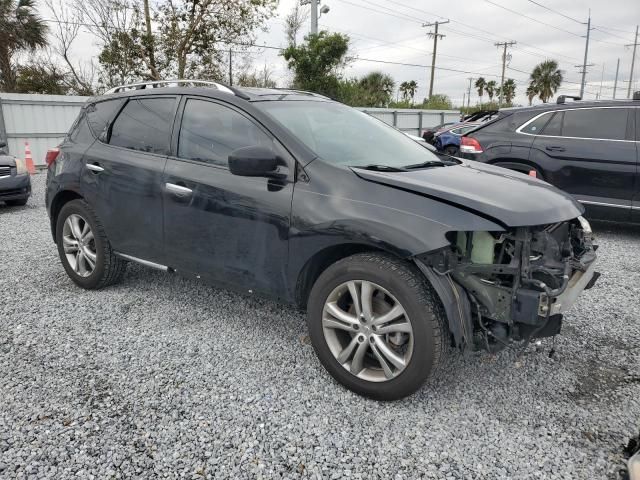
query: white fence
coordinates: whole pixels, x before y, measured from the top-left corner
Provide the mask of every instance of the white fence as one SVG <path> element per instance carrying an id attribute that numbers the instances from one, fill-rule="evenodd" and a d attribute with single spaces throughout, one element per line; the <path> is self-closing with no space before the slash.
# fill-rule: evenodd
<path id="1" fill-rule="evenodd" d="M 20 158 L 24 158 L 25 142 L 29 142 L 35 165 L 44 166 L 46 150 L 59 144 L 77 116 L 81 107 L 89 97 L 75 96 L 16 94 L 0 93 L 0 141 L 7 142 L 9 153 Z M 418 136 L 422 129 L 435 126 L 450 121 L 457 121 L 460 116 L 459 111 L 443 110 L 394 109 L 374 108 L 359 108 L 363 111 L 401 130 Z"/>
<path id="2" fill-rule="evenodd" d="M 43 95 L 0 93 L 0 140 L 7 143 L 9 153 L 20 158 L 24 158 L 25 148 L 25 142 L 29 142 L 35 165 L 44 165 L 46 150 L 59 144 L 77 116 L 80 109 L 88 97 L 78 96 Z"/>
<path id="3" fill-rule="evenodd" d="M 407 133 L 419 136 L 423 129 L 433 127 L 448 122 L 455 122 L 460 120 L 460 112 L 455 110 L 431 110 L 409 109 L 368 108 L 367 108 L 358 108 L 363 111 Z"/>

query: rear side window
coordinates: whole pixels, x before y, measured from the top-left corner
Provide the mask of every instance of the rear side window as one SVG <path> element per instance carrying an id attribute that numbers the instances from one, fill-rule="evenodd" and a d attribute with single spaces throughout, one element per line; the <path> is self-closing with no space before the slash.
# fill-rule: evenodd
<path id="1" fill-rule="evenodd" d="M 89 105 L 86 109 L 86 116 L 88 125 L 95 137 L 100 137 L 114 117 L 124 102 L 124 99 L 116 99 L 103 101 Z"/>
<path id="2" fill-rule="evenodd" d="M 543 134 L 551 136 L 558 136 L 562 135 L 562 120 L 565 112 L 555 112 L 547 124 L 543 129 Z"/>
<path id="3" fill-rule="evenodd" d="M 178 146 L 178 157 L 193 160 L 224 166 L 228 166 L 228 156 L 233 150 L 243 147 L 258 145 L 268 147 L 274 146 L 272 140 L 251 121 L 239 113 L 225 106 L 205 100 L 190 99 L 186 102 L 182 120 Z"/>
<path id="4" fill-rule="evenodd" d="M 528 124 L 519 131 L 530 134 L 537 135 L 541 133 L 545 126 L 549 121 L 553 114 L 552 113 L 548 113 L 542 115 Z"/>
<path id="5" fill-rule="evenodd" d="M 626 135 L 628 116 L 628 110 L 621 108 L 601 108 L 597 109 L 588 109 L 568 110 L 564 112 L 564 117 L 561 135 L 567 137 L 574 137 L 603 139 L 624 140 Z"/>
<path id="6" fill-rule="evenodd" d="M 129 100 L 113 124 L 110 137 L 109 144 L 139 151 L 165 155 L 169 153 L 169 142 L 174 115 L 175 97 L 163 97 L 161 98 L 137 98 Z"/>

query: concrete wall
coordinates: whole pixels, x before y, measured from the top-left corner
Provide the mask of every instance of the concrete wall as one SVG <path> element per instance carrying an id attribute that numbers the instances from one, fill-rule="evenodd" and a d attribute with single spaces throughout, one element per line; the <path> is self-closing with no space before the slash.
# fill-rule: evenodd
<path id="1" fill-rule="evenodd" d="M 0 93 L 0 140 L 8 143 L 9 153 L 19 158 L 24 158 L 25 142 L 29 142 L 35 165 L 45 165 L 46 150 L 59 144 L 77 116 L 81 107 L 89 97 L 75 96 L 17 94 Z M 422 129 L 435 126 L 448 121 L 457 121 L 460 116 L 458 111 L 423 110 L 411 109 L 358 108 L 363 111 L 410 134 L 419 135 Z"/>

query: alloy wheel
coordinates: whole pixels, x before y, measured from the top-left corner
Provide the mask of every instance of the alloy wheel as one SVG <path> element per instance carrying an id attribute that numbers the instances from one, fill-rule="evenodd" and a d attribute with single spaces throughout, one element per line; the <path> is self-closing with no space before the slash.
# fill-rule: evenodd
<path id="1" fill-rule="evenodd" d="M 378 382 L 388 381 L 398 376 L 408 365 L 412 355 L 414 340 L 411 322 L 404 308 L 397 299 L 381 286 L 365 280 L 353 280 L 341 284 L 332 291 L 325 301 L 322 318 L 322 323 L 325 341 L 336 360 L 347 370 L 354 375 L 364 380 Z"/>
<path id="2" fill-rule="evenodd" d="M 81 216 L 77 214 L 71 214 L 66 220 L 63 227 L 62 237 L 65 256 L 73 271 L 78 275 L 82 277 L 88 277 L 95 271 L 97 255 L 94 235 L 88 222 Z"/>

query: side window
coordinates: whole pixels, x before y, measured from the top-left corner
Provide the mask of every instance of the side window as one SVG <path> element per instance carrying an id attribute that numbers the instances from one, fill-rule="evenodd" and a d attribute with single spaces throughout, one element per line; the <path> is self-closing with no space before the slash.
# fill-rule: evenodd
<path id="1" fill-rule="evenodd" d="M 562 136 L 569 137 L 591 138 L 621 140 L 624 140 L 626 136 L 628 113 L 628 109 L 618 108 L 599 108 L 597 109 L 586 109 L 568 110 L 564 112 L 564 119 L 562 129 Z"/>
<path id="2" fill-rule="evenodd" d="M 549 121 L 553 114 L 554 113 L 547 113 L 542 115 L 528 124 L 523 128 L 522 127 L 521 132 L 535 135 L 539 135 Z"/>
<path id="3" fill-rule="evenodd" d="M 178 145 L 178 157 L 193 160 L 224 166 L 228 166 L 228 155 L 234 150 L 242 147 L 259 145 L 267 147 L 273 146 L 272 140 L 250 120 L 228 107 L 208 101 L 195 99 L 188 99 L 185 105 L 181 126 Z"/>
<path id="4" fill-rule="evenodd" d="M 91 144 L 95 139 L 88 127 L 86 119 L 86 111 L 83 110 L 74 124 L 67 137 L 70 142 L 76 143 Z"/>
<path id="5" fill-rule="evenodd" d="M 562 135 L 562 128 L 564 112 L 555 112 L 545 127 L 543 127 L 542 133 L 545 135 L 554 136 L 558 136 Z"/>
<path id="6" fill-rule="evenodd" d="M 122 105 L 124 101 L 123 99 L 116 99 L 103 101 L 89 105 L 86 109 L 86 114 L 87 122 L 94 136 L 97 138 L 103 133 L 108 125 Z"/>
<path id="7" fill-rule="evenodd" d="M 163 97 L 161 98 L 136 98 L 129 100 L 113 124 L 109 140 L 109 144 L 139 151 L 158 154 L 168 154 L 171 131 L 174 116 L 175 98 L 171 97 Z"/>

